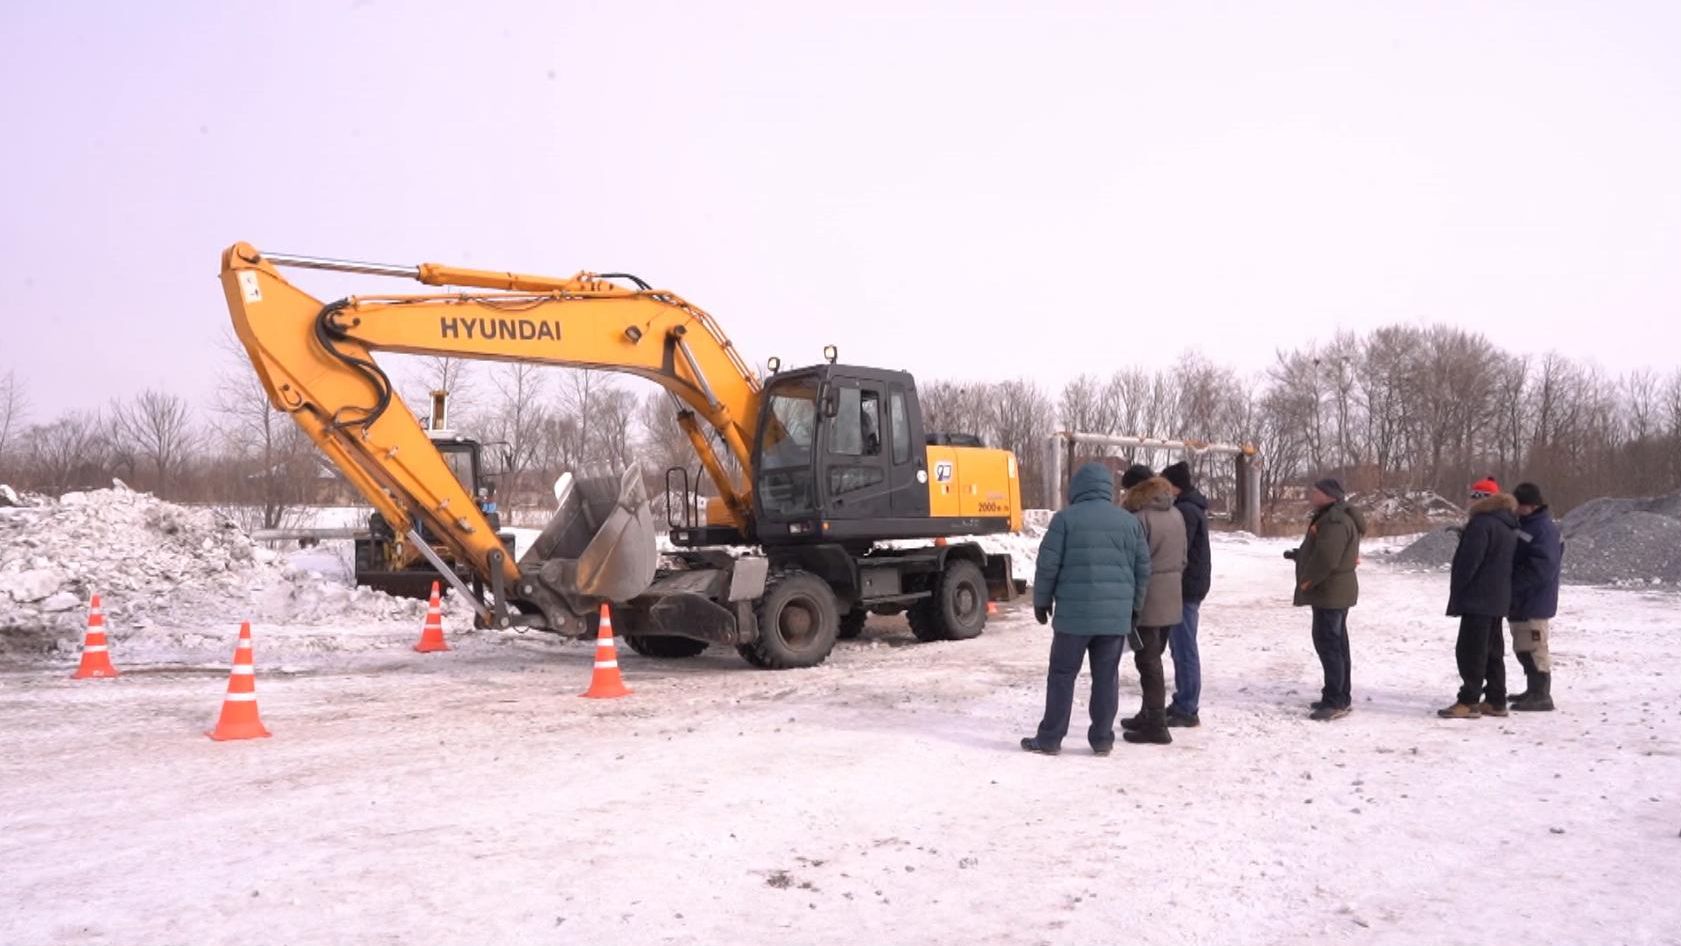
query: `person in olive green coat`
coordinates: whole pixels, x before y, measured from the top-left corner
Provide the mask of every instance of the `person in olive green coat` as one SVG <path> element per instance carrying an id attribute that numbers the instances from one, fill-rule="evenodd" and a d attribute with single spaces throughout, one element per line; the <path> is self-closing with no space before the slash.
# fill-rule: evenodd
<path id="1" fill-rule="evenodd" d="M 1315 509 L 1301 547 L 1284 553 L 1295 562 L 1294 606 L 1312 608 L 1313 643 L 1323 666 L 1325 680 L 1321 700 L 1313 703 L 1312 719 L 1328 721 L 1340 718 L 1351 712 L 1351 677 L 1347 619 L 1349 610 L 1357 604 L 1359 544 L 1367 526 L 1360 512 L 1346 503 L 1346 494 L 1339 480 L 1328 478 L 1315 483 L 1309 497 Z"/>
<path id="2" fill-rule="evenodd" d="M 1071 505 L 1055 514 L 1039 548 L 1033 590 L 1035 616 L 1041 625 L 1050 623 L 1053 629 L 1044 716 L 1035 735 L 1020 740 L 1024 751 L 1056 755 L 1069 726 L 1075 681 L 1089 652 L 1092 678 L 1088 740 L 1094 752 L 1108 755 L 1114 743 L 1113 725 L 1118 708 L 1118 666 L 1135 613 L 1143 607 L 1150 578 L 1150 556 L 1143 530 L 1137 518 L 1114 504 L 1114 480 L 1109 470 L 1100 464 L 1087 464 L 1075 473 L 1070 484 Z"/>

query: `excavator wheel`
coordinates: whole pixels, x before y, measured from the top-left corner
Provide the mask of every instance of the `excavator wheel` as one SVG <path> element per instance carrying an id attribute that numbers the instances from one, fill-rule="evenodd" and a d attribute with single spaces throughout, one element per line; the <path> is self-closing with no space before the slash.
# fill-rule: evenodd
<path id="1" fill-rule="evenodd" d="M 865 627 L 870 613 L 866 610 L 858 607 L 840 618 L 837 640 L 852 640 L 860 637 Z"/>
<path id="2" fill-rule="evenodd" d="M 980 635 L 986 626 L 988 591 L 984 575 L 979 567 L 968 559 L 948 559 L 945 570 L 935 582 L 932 597 L 920 601 L 909 609 L 908 618 L 914 637 L 923 642 L 970 639 Z"/>
<path id="3" fill-rule="evenodd" d="M 840 619 L 833 589 L 824 580 L 808 572 L 791 571 L 776 578 L 757 605 L 758 639 L 739 648 L 750 664 L 767 669 L 790 669 L 811 667 L 822 663 L 831 652 L 839 632 Z"/>
<path id="4" fill-rule="evenodd" d="M 706 641 L 668 635 L 625 635 L 624 640 L 631 650 L 644 657 L 672 659 L 696 657 L 706 650 L 709 645 Z"/>
<path id="5" fill-rule="evenodd" d="M 762 657 L 755 644 L 743 644 L 736 647 L 737 651 L 747 663 L 758 669 L 770 669 L 770 665 Z"/>

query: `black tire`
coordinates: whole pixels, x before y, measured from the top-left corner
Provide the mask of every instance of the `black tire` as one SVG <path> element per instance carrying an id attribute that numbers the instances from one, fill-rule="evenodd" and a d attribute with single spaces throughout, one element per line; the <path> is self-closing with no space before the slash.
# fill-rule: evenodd
<path id="1" fill-rule="evenodd" d="M 967 559 L 949 559 L 943 572 L 935 582 L 932 597 L 920 601 L 909 609 L 908 618 L 913 633 L 919 641 L 964 640 L 980 636 L 986 624 L 987 586 L 981 568 Z"/>
<path id="2" fill-rule="evenodd" d="M 652 658 L 673 659 L 691 658 L 699 655 L 707 649 L 709 644 L 705 641 L 669 635 L 625 635 L 624 640 L 629 648 L 639 655 Z"/>
<path id="3" fill-rule="evenodd" d="M 792 669 L 818 666 L 830 655 L 839 632 L 840 619 L 833 589 L 819 577 L 806 572 L 794 571 L 777 578 L 757 605 L 758 640 L 742 648 L 744 657 L 754 666 L 769 669 Z"/>
<path id="4" fill-rule="evenodd" d="M 756 647 L 750 643 L 736 646 L 737 652 L 752 666 L 759 669 L 769 669 L 770 665 L 766 663 Z"/>
<path id="5" fill-rule="evenodd" d="M 837 640 L 852 640 L 860 637 L 866 625 L 869 615 L 868 611 L 860 608 L 852 610 L 840 618 Z"/>

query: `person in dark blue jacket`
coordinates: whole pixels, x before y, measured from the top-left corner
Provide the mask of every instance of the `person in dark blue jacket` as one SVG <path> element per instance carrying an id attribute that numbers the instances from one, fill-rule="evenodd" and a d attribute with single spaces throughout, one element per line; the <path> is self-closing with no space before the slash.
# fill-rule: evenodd
<path id="1" fill-rule="evenodd" d="M 1050 623 L 1053 628 L 1044 716 L 1035 736 L 1021 739 L 1024 751 L 1056 755 L 1069 726 L 1075 680 L 1089 652 L 1092 678 L 1088 740 L 1095 754 L 1106 755 L 1112 750 L 1118 703 L 1119 660 L 1144 602 L 1151 572 L 1150 555 L 1142 526 L 1136 517 L 1114 503 L 1114 475 L 1099 463 L 1083 465 L 1072 477 L 1070 488 L 1071 505 L 1055 514 L 1039 548 L 1033 591 L 1035 616 L 1040 624 Z"/>
<path id="2" fill-rule="evenodd" d="M 1182 621 L 1169 632 L 1169 642 L 1174 670 L 1174 690 L 1171 702 L 1166 711 L 1166 724 L 1170 727 L 1195 727 L 1200 725 L 1201 666 L 1197 637 L 1201 604 L 1208 594 L 1211 586 L 1211 557 L 1207 513 L 1208 501 L 1193 485 L 1189 463 L 1180 460 L 1163 470 L 1162 475 L 1171 485 L 1175 497 L 1174 504 L 1184 519 L 1187 532 L 1187 563 L 1182 576 Z"/>
<path id="3" fill-rule="evenodd" d="M 1512 698 L 1510 709 L 1522 711 L 1551 711 L 1555 707 L 1550 695 L 1551 671 L 1549 644 L 1550 619 L 1557 613 L 1563 545 L 1559 529 L 1537 484 L 1525 482 L 1513 489 L 1519 521 L 1513 564 L 1511 609 L 1508 616 L 1514 652 L 1525 673 L 1528 689 Z"/>
<path id="4" fill-rule="evenodd" d="M 1470 517 L 1462 532 L 1452 561 L 1447 615 L 1461 618 L 1455 654 L 1462 683 L 1456 703 L 1437 712 L 1442 718 L 1461 719 L 1508 715 L 1505 681 L 1503 623 L 1512 603 L 1512 575 L 1518 525 L 1516 498 L 1501 491 L 1498 483 L 1489 477 L 1471 486 Z"/>

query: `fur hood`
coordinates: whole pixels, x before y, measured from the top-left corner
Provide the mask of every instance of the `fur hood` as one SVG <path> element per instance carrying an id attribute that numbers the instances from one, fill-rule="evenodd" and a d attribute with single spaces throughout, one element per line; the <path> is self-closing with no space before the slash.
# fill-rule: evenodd
<path id="1" fill-rule="evenodd" d="M 1473 503 L 1468 510 L 1468 518 L 1479 515 L 1504 511 L 1515 517 L 1519 505 L 1513 495 L 1502 492 L 1485 497 Z"/>
<path id="2" fill-rule="evenodd" d="M 1173 499 L 1171 487 L 1167 480 L 1159 476 L 1155 476 L 1132 487 L 1125 492 L 1122 504 L 1127 510 L 1136 513 L 1146 508 L 1171 509 L 1173 505 Z"/>

